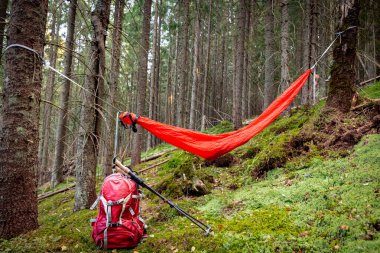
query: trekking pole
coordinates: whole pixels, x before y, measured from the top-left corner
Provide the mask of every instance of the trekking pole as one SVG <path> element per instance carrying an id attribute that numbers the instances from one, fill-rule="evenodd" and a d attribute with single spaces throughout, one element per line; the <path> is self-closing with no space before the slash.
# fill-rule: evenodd
<path id="1" fill-rule="evenodd" d="M 120 112 L 117 112 L 116 117 L 115 135 L 114 138 L 114 151 L 113 155 L 112 170 L 114 174 L 115 170 L 115 161 L 117 156 L 118 140 L 119 139 L 118 136 L 118 131 L 119 123 L 118 125 L 119 117 Z"/>
<path id="2" fill-rule="evenodd" d="M 205 224 L 183 210 L 178 206 L 149 186 L 145 184 L 143 180 L 138 177 L 131 169 L 123 165 L 119 160 L 115 159 L 115 161 L 116 169 L 123 174 L 125 174 L 129 175 L 131 179 L 139 185 L 140 185 L 156 195 L 162 200 L 166 203 L 172 208 L 176 209 L 179 213 L 188 219 L 194 224 L 204 231 L 206 235 L 210 234 L 211 230 L 212 231 L 211 227 Z"/>

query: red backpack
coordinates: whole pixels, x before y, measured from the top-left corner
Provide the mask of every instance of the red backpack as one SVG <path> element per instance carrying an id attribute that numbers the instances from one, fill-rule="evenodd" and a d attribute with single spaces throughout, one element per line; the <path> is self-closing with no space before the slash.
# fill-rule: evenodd
<path id="1" fill-rule="evenodd" d="M 127 177 L 119 173 L 115 173 L 105 178 L 98 198 L 91 208 L 94 209 L 99 201 L 100 202 L 98 214 L 97 218 L 91 221 L 92 229 L 92 237 L 98 247 L 105 249 L 130 248 L 136 247 L 143 237 L 146 226 L 143 220 L 139 217 L 140 209 L 139 204 L 142 195 L 138 189 L 136 183 Z"/>

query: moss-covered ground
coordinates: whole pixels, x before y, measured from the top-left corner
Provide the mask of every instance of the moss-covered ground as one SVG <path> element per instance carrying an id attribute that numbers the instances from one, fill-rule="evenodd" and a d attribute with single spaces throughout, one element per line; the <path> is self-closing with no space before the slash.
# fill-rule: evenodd
<path id="1" fill-rule="evenodd" d="M 112 252 L 368 252 L 380 252 L 380 134 L 366 134 L 353 149 L 343 150 L 323 150 L 310 139 L 300 146 L 295 145 L 303 131 L 317 120 L 324 105 L 322 103 L 312 108 L 295 110 L 289 115 L 284 115 L 265 130 L 245 145 L 232 152 L 233 162 L 229 167 L 217 167 L 187 153 L 177 150 L 145 165 L 145 167 L 165 159 L 170 159 L 164 164 L 141 174 L 147 183 L 162 190 L 163 194 L 172 196 L 174 202 L 212 227 L 213 234 L 205 237 L 199 229 L 151 194 L 145 191 L 147 196 L 143 203 L 143 215 L 148 224 L 149 237 L 134 249 L 128 250 L 113 250 Z M 0 241 L 0 252 L 104 252 L 96 248 L 92 241 L 89 219 L 96 217 L 97 211 L 82 210 L 73 214 L 74 191 L 67 191 L 44 200 L 39 203 L 39 229 L 13 239 Z M 203 180 L 210 190 L 208 194 L 201 196 L 194 196 L 177 185 L 185 183 L 187 179 L 196 177 Z M 225 122 L 210 130 L 214 133 L 230 131 L 231 125 Z M 377 83 L 369 88 L 379 87 L 370 93 L 378 91 L 380 87 Z M 169 148 L 165 146 L 157 150 Z M 73 181 L 67 180 L 66 185 Z"/>

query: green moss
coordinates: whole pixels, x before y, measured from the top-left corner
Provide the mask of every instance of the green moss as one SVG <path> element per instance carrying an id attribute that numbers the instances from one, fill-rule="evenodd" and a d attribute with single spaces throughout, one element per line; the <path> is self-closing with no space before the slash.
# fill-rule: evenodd
<path id="1" fill-rule="evenodd" d="M 184 152 L 177 152 L 166 164 L 162 166 L 158 173 L 161 177 L 161 179 L 157 185 L 157 189 L 165 195 L 169 197 L 180 197 L 184 195 L 193 195 L 197 196 L 209 193 L 211 188 L 211 184 L 213 181 L 213 176 L 209 170 L 202 168 L 202 162 L 200 158 Z"/>
<path id="2" fill-rule="evenodd" d="M 376 83 L 369 85 L 364 88 L 362 88 L 359 92 L 359 94 L 363 97 L 372 99 L 376 99 L 380 98 L 380 82 L 376 82 Z"/>
<path id="3" fill-rule="evenodd" d="M 308 148 L 307 154 L 300 152 L 298 156 L 289 156 L 289 142 L 300 133 L 300 125 L 305 129 L 311 124 L 315 124 L 319 108 L 309 110 L 297 109 L 292 115 L 282 117 L 235 153 L 241 155 L 246 151 L 255 147 L 259 150 L 256 155 L 229 168 L 204 167 L 203 160 L 182 151 L 175 151 L 170 154 L 170 160 L 155 171 L 150 171 L 142 176 L 156 188 L 162 181 L 168 185 L 163 192 L 167 197 L 174 191 L 177 198 L 173 201 L 186 211 L 210 225 L 215 233 L 211 236 L 204 237 L 199 229 L 155 196 L 150 195 L 144 200 L 142 214 L 148 223 L 149 238 L 132 250 L 117 250 L 117 252 L 191 252 L 193 248 L 195 252 L 377 252 L 380 247 L 380 234 L 378 230 L 380 213 L 380 155 L 380 134 L 366 135 L 355 148 L 344 156 L 336 153 L 325 156 L 311 140 L 302 144 Z M 67 247 L 67 252 L 105 252 L 96 248 L 91 238 L 91 229 L 88 219 L 97 216 L 97 211 L 82 210 L 73 214 L 74 190 L 50 197 L 39 204 L 39 229 L 11 240 L 0 241 L 0 252 L 60 252 L 63 246 Z M 212 189 L 210 194 L 194 198 L 185 196 L 182 189 L 176 187 L 185 183 L 183 174 L 187 177 L 202 178 Z M 259 181 L 251 180 L 250 171 L 262 161 L 271 157 L 286 157 L 282 168 L 275 168 L 267 172 L 265 179 Z"/>
<path id="4" fill-rule="evenodd" d="M 223 121 L 221 122 L 215 126 L 212 127 L 205 130 L 204 132 L 208 134 L 219 134 L 229 132 L 234 130 L 233 127 L 232 123 L 229 121 Z"/>

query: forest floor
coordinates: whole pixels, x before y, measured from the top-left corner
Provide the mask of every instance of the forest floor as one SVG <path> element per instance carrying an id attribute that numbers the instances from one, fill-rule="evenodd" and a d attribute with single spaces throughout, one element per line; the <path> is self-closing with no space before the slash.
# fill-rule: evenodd
<path id="1" fill-rule="evenodd" d="M 301 108 L 281 117 L 265 130 L 246 144 L 214 162 L 207 162 L 197 157 L 179 150 L 172 151 L 157 159 L 140 165 L 136 170 L 142 169 L 164 160 L 168 161 L 139 175 L 146 183 L 153 186 L 184 209 L 212 227 L 212 235 L 204 237 L 199 229 L 162 202 L 155 196 L 145 191 L 146 197 L 143 201 L 143 216 L 147 222 L 149 237 L 132 250 L 113 250 L 112 252 L 337 252 L 380 252 L 380 137 L 377 116 L 379 108 L 364 101 L 368 105 L 360 107 L 344 117 L 337 114 L 325 114 L 323 102 L 311 108 Z M 83 210 L 73 214 L 74 191 L 70 190 L 42 200 L 39 205 L 39 229 L 11 240 L 0 241 L 0 252 L 102 252 L 92 243 L 89 219 L 96 217 L 97 211 Z M 380 82 L 361 91 L 361 96 L 373 99 L 380 99 Z M 216 133 L 231 131 L 231 123 L 223 122 L 207 132 Z M 163 145 L 148 153 L 159 152 L 170 146 Z M 68 178 L 61 188 L 73 183 L 73 178 Z"/>

